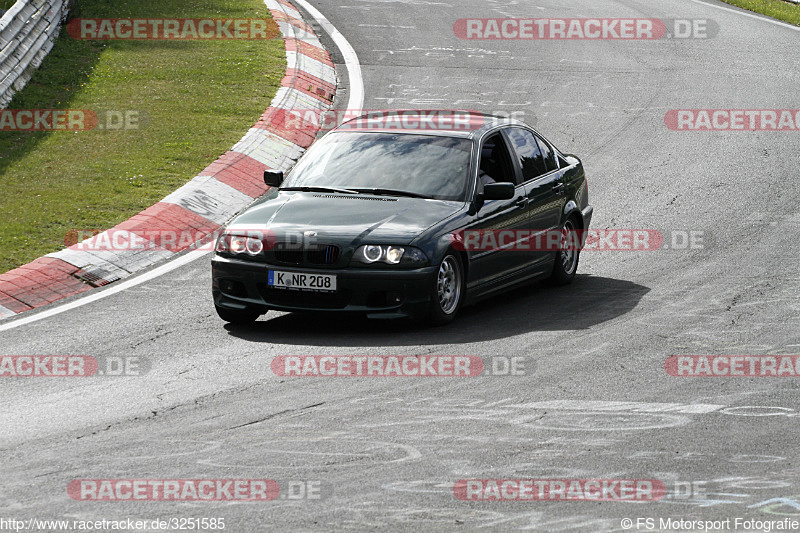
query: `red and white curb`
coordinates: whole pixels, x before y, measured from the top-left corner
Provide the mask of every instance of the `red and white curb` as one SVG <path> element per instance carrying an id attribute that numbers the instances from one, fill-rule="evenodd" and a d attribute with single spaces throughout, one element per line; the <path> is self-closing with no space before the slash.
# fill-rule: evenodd
<path id="1" fill-rule="evenodd" d="M 330 108 L 336 87 L 336 76 L 332 61 L 310 26 L 303 21 L 300 12 L 286 0 L 264 0 L 279 27 L 285 41 L 287 65 L 285 76 L 270 106 L 240 141 L 188 183 L 160 201 L 106 232 L 119 242 L 120 235 L 128 232 L 147 242 L 145 235 L 168 231 L 210 234 L 220 229 L 224 223 L 268 190 L 263 181 L 263 170 L 270 169 L 286 171 L 312 142 L 319 127 L 313 123 L 286 130 L 282 114 L 293 109 L 325 111 Z M 0 318 L 6 318 L 121 279 L 171 257 L 191 246 L 189 242 L 167 249 L 146 246 L 134 250 L 98 249 L 97 242 L 114 242 L 101 236 L 92 239 L 94 245 L 82 247 L 79 243 L 0 275 Z"/>

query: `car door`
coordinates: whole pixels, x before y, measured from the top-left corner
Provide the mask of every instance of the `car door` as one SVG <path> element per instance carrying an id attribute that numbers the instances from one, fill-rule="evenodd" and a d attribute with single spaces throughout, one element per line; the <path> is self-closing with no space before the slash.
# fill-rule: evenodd
<path id="1" fill-rule="evenodd" d="M 476 185 L 476 195 L 480 195 L 485 184 L 495 182 L 510 182 L 515 184 L 515 196 L 507 200 L 485 200 L 477 213 L 474 221 L 466 230 L 481 230 L 483 234 L 492 233 L 496 236 L 499 230 L 513 230 L 524 229 L 527 224 L 526 208 L 528 200 L 525 187 L 520 183 L 521 177 L 514 163 L 505 138 L 500 131 L 488 135 L 481 141 L 478 164 L 478 177 Z M 482 249 L 468 251 L 470 258 L 470 271 L 468 286 L 501 284 L 515 272 L 520 270 L 527 261 L 523 253 L 512 250 L 513 246 L 491 249 L 481 246 Z M 481 245 L 487 243 L 481 239 Z M 482 292 L 479 288 L 476 293 Z"/>
<path id="2" fill-rule="evenodd" d="M 504 130 L 514 154 L 514 161 L 521 174 L 528 202 L 526 206 L 526 228 L 534 231 L 532 246 L 533 250 L 528 256 L 531 265 L 539 264 L 546 266 L 555 253 L 548 244 L 547 237 L 560 229 L 561 215 L 565 202 L 563 171 L 558 168 L 558 164 L 554 151 L 547 142 L 527 128 L 512 126 Z"/>

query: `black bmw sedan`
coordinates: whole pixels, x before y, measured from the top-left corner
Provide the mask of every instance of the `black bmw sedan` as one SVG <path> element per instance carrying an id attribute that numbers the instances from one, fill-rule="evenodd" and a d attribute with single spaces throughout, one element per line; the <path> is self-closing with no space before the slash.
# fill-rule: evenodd
<path id="1" fill-rule="evenodd" d="M 212 290 L 216 311 L 223 320 L 233 323 L 250 323 L 269 310 L 361 312 L 372 318 L 426 317 L 430 324 L 443 324 L 452 320 L 462 306 L 522 283 L 545 278 L 556 284 L 570 284 L 578 266 L 580 245 L 570 246 L 565 236 L 587 230 L 592 216 L 583 164 L 577 157 L 562 153 L 531 127 L 512 119 L 473 114 L 465 120 L 435 120 L 424 111 L 402 111 L 383 121 L 378 116 L 346 122 L 315 143 L 285 177 L 279 172 L 264 172 L 270 191 L 231 222 L 217 240 L 212 265 Z"/>

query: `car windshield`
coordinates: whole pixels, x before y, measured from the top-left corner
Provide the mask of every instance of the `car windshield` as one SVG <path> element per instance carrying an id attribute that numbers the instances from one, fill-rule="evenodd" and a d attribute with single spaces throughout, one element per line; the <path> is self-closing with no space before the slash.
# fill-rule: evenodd
<path id="1" fill-rule="evenodd" d="M 326 187 L 368 193 L 427 197 L 435 199 L 465 201 L 472 141 L 462 138 L 410 134 L 335 132 L 313 146 L 295 167 L 281 188 L 300 187 Z"/>

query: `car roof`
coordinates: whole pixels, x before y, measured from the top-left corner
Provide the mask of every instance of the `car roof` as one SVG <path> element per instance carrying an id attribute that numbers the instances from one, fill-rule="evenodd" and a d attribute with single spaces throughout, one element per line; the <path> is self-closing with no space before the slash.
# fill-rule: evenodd
<path id="1" fill-rule="evenodd" d="M 528 126 L 524 123 L 515 119 L 469 110 L 459 110 L 433 109 L 429 110 L 407 109 L 371 111 L 345 121 L 332 132 L 352 131 L 356 132 L 395 133 L 434 135 L 469 138 L 480 138 L 485 132 L 500 126 L 509 125 Z"/>

